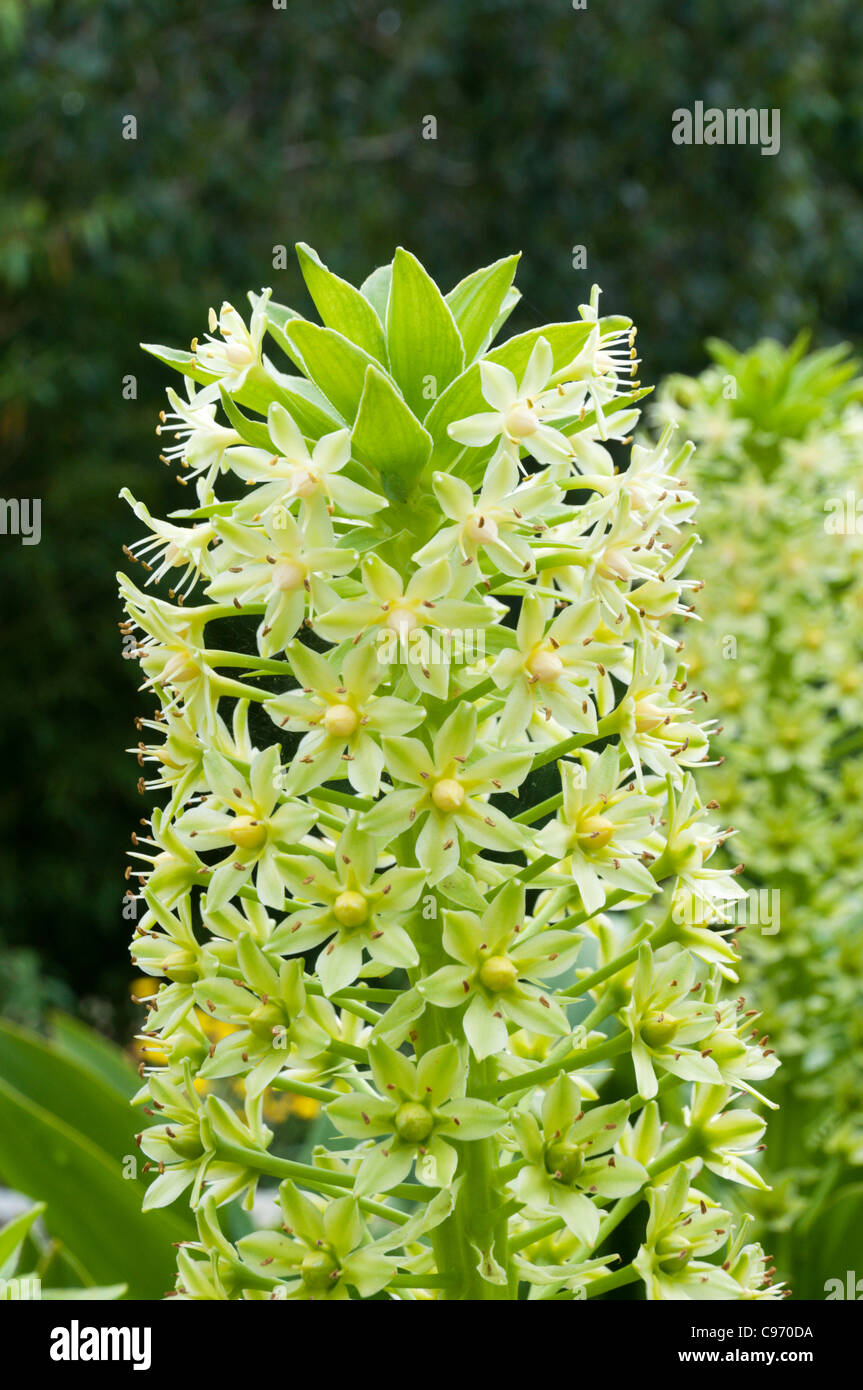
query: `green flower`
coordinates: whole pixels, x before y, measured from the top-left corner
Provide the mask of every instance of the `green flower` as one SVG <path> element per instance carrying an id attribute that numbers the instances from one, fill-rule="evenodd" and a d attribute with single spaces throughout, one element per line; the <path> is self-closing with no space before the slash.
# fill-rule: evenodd
<path id="1" fill-rule="evenodd" d="M 715 721 L 700 725 L 688 718 L 688 705 L 702 697 L 700 692 L 693 692 L 682 701 L 679 696 L 680 682 L 666 673 L 662 653 L 639 642 L 635 647 L 632 676 L 626 693 L 618 704 L 613 721 L 631 761 L 639 788 L 644 788 L 642 764 L 646 764 L 652 771 L 671 778 L 679 786 L 682 782 L 681 767 L 704 763 L 708 756 L 708 731 Z"/>
<path id="2" fill-rule="evenodd" d="M 235 600 L 238 606 L 265 602 L 265 614 L 257 633 L 258 650 L 266 657 L 283 650 L 305 619 L 329 607 L 335 597 L 327 580 L 354 570 L 358 559 L 356 553 L 336 546 L 332 525 L 324 508 L 312 508 L 301 529 L 287 510 L 272 508 L 256 528 L 225 518 L 218 518 L 215 524 L 222 543 L 218 551 L 220 574 L 207 585 L 207 593 L 215 600 Z"/>
<path id="3" fill-rule="evenodd" d="M 495 1134 L 505 1122 L 506 1112 L 480 1099 L 465 1098 L 466 1070 L 464 1059 L 452 1044 L 445 1044 L 428 1052 L 415 1064 L 380 1040 L 369 1045 L 369 1059 L 377 1093 L 367 1090 L 339 1098 L 327 1105 L 327 1114 L 342 1134 L 361 1139 L 388 1136 L 363 1156 L 353 1190 L 358 1195 L 388 1191 L 406 1178 L 415 1162 L 418 1181 L 433 1186 L 448 1187 L 455 1175 L 457 1156 L 452 1141 L 468 1142 Z"/>
<path id="4" fill-rule="evenodd" d="M 466 567 L 477 562 L 485 570 L 519 577 L 534 570 L 535 563 L 533 550 L 527 537 L 545 530 L 540 514 L 561 497 L 560 489 L 543 475 L 520 482 L 517 463 L 505 449 L 500 449 L 488 465 L 478 496 L 468 484 L 448 473 L 435 473 L 433 487 L 443 513 L 454 524 L 446 526 L 412 557 L 419 563 L 427 564 L 452 554 L 453 548 L 458 547 Z"/>
<path id="5" fill-rule="evenodd" d="M 218 315 L 211 307 L 208 322 L 209 331 L 202 344 L 195 340 L 192 345 L 197 362 L 207 373 L 218 378 L 220 384 L 225 390 L 236 392 L 242 388 L 250 374 L 261 362 L 261 346 L 267 323 L 267 307 L 272 290 L 266 289 L 256 300 L 248 328 L 238 312 L 228 303 L 224 301 Z M 217 329 L 221 335 L 221 342 L 213 336 Z"/>
<path id="6" fill-rule="evenodd" d="M 481 599 L 467 600 L 463 597 L 473 581 L 463 570 L 464 577 L 455 587 L 449 560 L 443 557 L 416 570 L 406 584 L 398 573 L 377 555 L 367 555 L 362 561 L 362 575 L 367 597 L 348 598 L 335 603 L 314 620 L 314 630 L 326 640 L 336 642 L 369 634 L 376 639 L 380 661 L 401 663 L 417 690 L 445 699 L 448 687 L 450 656 L 449 635 L 454 631 L 475 632 L 494 622 L 495 610 Z"/>
<path id="7" fill-rule="evenodd" d="M 489 797 L 498 793 L 515 791 L 527 774 L 532 760 L 530 752 L 492 752 L 485 754 L 477 746 L 477 712 L 472 707 L 461 702 L 434 735 L 431 752 L 420 740 L 397 736 L 383 740 L 387 767 L 395 781 L 409 785 L 392 791 L 360 819 L 362 830 L 388 839 L 424 820 L 416 844 L 416 857 L 433 885 L 457 870 L 460 857 L 460 837 L 465 843 L 507 852 L 524 846 L 528 833 L 489 803 Z"/>
<path id="8" fill-rule="evenodd" d="M 696 982 L 695 964 L 687 951 L 681 951 L 660 959 L 642 942 L 634 975 L 630 1002 L 620 1013 L 632 1036 L 632 1057 L 639 1094 L 649 1099 L 657 1094 L 656 1066 L 687 1080 L 721 1084 L 722 1076 L 716 1061 L 710 1054 L 708 1040 L 716 1025 L 715 1017 L 703 993 L 703 982 Z"/>
<path id="9" fill-rule="evenodd" d="M 243 440 L 240 433 L 216 421 L 217 405 L 212 387 L 198 388 L 190 377 L 184 379 L 187 395 L 186 401 L 170 387 L 166 392 L 172 411 L 160 411 L 160 424 L 156 429 L 157 435 L 171 434 L 178 442 L 172 445 L 163 444 L 160 460 L 167 464 L 176 460 L 187 473 L 181 480 L 186 483 L 195 477 L 199 503 L 204 504 L 211 501 L 215 476 L 229 470 L 235 456 L 242 452 Z"/>
<path id="10" fill-rule="evenodd" d="M 305 990 L 300 962 L 283 960 L 277 967 L 266 954 L 247 937 L 239 943 L 238 965 L 247 986 L 222 978 L 203 978 L 194 987 L 195 1001 L 202 1012 L 232 1026 L 234 1030 L 214 1045 L 198 1071 L 202 1080 L 214 1080 L 243 1073 L 246 1095 L 254 1101 L 287 1065 L 289 1048 L 295 1048 L 301 1056 L 312 1056 L 321 1051 L 326 1042 L 326 1034 L 305 1006 Z"/>
<path id="11" fill-rule="evenodd" d="M 168 908 L 173 907 L 183 895 L 189 893 L 193 884 L 200 884 L 202 874 L 208 870 L 199 857 L 180 837 L 170 816 L 160 808 L 155 808 L 150 823 L 150 835 L 146 837 L 135 835 L 136 850 L 129 852 L 132 859 L 147 866 L 143 871 L 130 873 L 129 877 L 137 878 L 150 895 Z M 156 850 L 155 854 L 143 852 L 141 845 L 149 845 Z"/>
<path id="12" fill-rule="evenodd" d="M 205 626 L 211 614 L 209 607 L 186 607 L 170 604 L 143 593 L 123 574 L 119 580 L 130 621 L 122 626 L 125 634 L 131 634 L 136 626 L 146 634 L 138 643 L 136 651 L 145 680 L 140 689 L 155 689 L 161 696 L 165 714 L 180 708 L 193 727 L 209 740 L 216 734 L 218 700 L 222 697 L 244 698 L 257 695 L 255 688 L 221 674 L 213 667 L 205 640 Z"/>
<path id="13" fill-rule="evenodd" d="M 332 871 L 316 856 L 281 856 L 279 865 L 296 903 L 305 904 L 285 919 L 272 938 L 273 949 L 294 954 L 303 953 L 326 942 L 315 965 L 325 993 L 331 995 L 354 981 L 363 970 L 363 952 L 384 969 L 373 973 L 386 973 L 394 967 L 411 968 L 417 964 L 417 949 L 402 923 L 416 902 L 426 877 L 422 870 L 395 867 L 379 875 L 376 871 L 378 855 L 377 840 L 359 829 L 355 818 L 351 818 L 336 846 Z"/>
<path id="14" fill-rule="evenodd" d="M 212 793 L 192 809 L 183 813 L 176 822 L 177 835 L 184 844 L 193 844 L 202 851 L 231 846 L 230 854 L 217 864 L 208 887 L 207 903 L 211 911 L 223 906 L 255 874 L 256 889 L 264 905 L 279 909 L 284 905 L 284 885 L 278 857 L 301 840 L 317 818 L 312 808 L 298 801 L 282 800 L 278 785 L 279 753 L 276 745 L 253 756 L 246 779 L 225 757 L 214 752 L 204 756 L 204 771 Z"/>
<path id="15" fill-rule="evenodd" d="M 687 1125 L 699 1139 L 699 1151 L 708 1169 L 724 1180 L 767 1191 L 768 1185 L 763 1178 L 741 1155 L 755 1150 L 766 1129 L 765 1119 L 750 1110 L 735 1108 L 726 1109 L 732 1096 L 732 1086 L 694 1085 L 692 1103 L 686 1114 Z"/>
<path id="16" fill-rule="evenodd" d="M 707 1083 L 707 1087 L 734 1084 L 763 1099 L 750 1082 L 771 1076 L 779 1064 L 775 1054 L 761 1043 L 747 1042 L 742 1033 L 754 1024 L 758 1015 L 742 1013 L 742 1004 L 718 1000 L 718 977 L 697 980 L 693 957 L 688 951 L 654 954 L 647 943 L 641 943 L 633 981 L 631 999 L 620 1015 L 632 1034 L 632 1056 L 639 1092 L 650 1099 L 657 1091 L 656 1066 L 689 1081 Z"/>
<path id="17" fill-rule="evenodd" d="M 390 1253 L 400 1247 L 413 1248 L 420 1237 L 441 1223 L 453 1206 L 451 1193 L 443 1193 L 428 1204 L 423 1212 L 385 1236 L 373 1241 L 355 1199 L 349 1195 L 327 1202 L 312 1199 L 287 1180 L 279 1188 L 280 1206 L 285 1220 L 281 1231 L 260 1231 L 241 1237 L 236 1248 L 244 1263 L 261 1275 L 280 1282 L 279 1296 L 289 1300 L 313 1301 L 323 1299 L 342 1301 L 350 1298 L 351 1288 L 362 1298 L 370 1298 L 385 1286 L 400 1267 L 413 1265 L 415 1256 Z"/>
<path id="18" fill-rule="evenodd" d="M 596 735 L 596 704 L 606 705 L 613 692 L 605 661 L 612 666 L 623 656 L 623 647 L 607 647 L 591 639 L 600 619 L 598 602 L 568 605 L 547 627 L 543 601 L 536 595 L 526 595 L 523 601 L 516 631 L 517 648 L 503 651 L 496 659 L 490 673 L 497 687 L 508 693 L 496 734 L 502 746 L 522 739 L 526 729 L 538 741 L 552 744 L 573 731 Z"/>
<path id="19" fill-rule="evenodd" d="M 274 507 L 285 509 L 300 501 L 309 515 L 315 503 L 323 501 L 331 511 L 336 508 L 351 516 L 369 516 L 387 505 L 384 498 L 355 482 L 343 473 L 351 457 L 350 430 L 341 429 L 321 436 L 310 449 L 291 414 L 277 402 L 272 402 L 268 411 L 267 428 L 275 450 L 251 448 L 240 451 L 232 459 L 233 470 L 253 489 L 234 514 L 246 519 L 253 514 L 262 515 Z"/>
<path id="20" fill-rule="evenodd" d="M 592 1197 L 617 1199 L 636 1193 L 648 1180 L 647 1172 L 638 1161 L 615 1150 L 630 1108 L 626 1100 L 584 1110 L 579 1085 L 563 1072 L 545 1093 L 541 1112 L 542 1126 L 529 1110 L 516 1112 L 511 1119 L 520 1150 L 527 1161 L 511 1184 L 517 1197 L 533 1212 L 543 1216 L 557 1214 L 588 1251 L 595 1244 L 599 1229 L 600 1211 Z"/>
<path id="21" fill-rule="evenodd" d="M 217 540 L 216 527 L 210 522 L 198 522 L 190 527 L 183 527 L 152 517 L 145 504 L 136 500 L 127 488 L 122 488 L 119 495 L 128 502 L 137 518 L 146 523 L 150 533 L 140 541 L 125 549 L 128 557 L 142 564 L 149 574 L 147 585 L 158 582 L 172 570 L 182 570 L 181 575 L 169 592 L 171 598 L 178 596 L 180 601 L 191 591 L 203 573 L 207 578 L 212 577 L 212 558 L 208 550 Z"/>
<path id="22" fill-rule="evenodd" d="M 349 1300 L 351 1288 L 362 1298 L 371 1297 L 387 1284 L 396 1270 L 397 1262 L 369 1242 L 367 1229 L 354 1198 L 346 1196 L 325 1204 L 314 1202 L 290 1182 L 284 1182 L 278 1191 L 285 1222 L 284 1231 L 260 1231 L 240 1238 L 236 1247 L 242 1259 L 258 1272 L 283 1282 L 281 1296 L 288 1300 L 314 1301 L 323 1299 L 339 1301 Z"/>
<path id="23" fill-rule="evenodd" d="M 651 797 L 620 786 L 620 756 L 617 748 L 610 744 L 600 755 L 581 753 L 582 763 L 560 763 L 563 788 L 562 813 L 540 831 L 537 840 L 542 851 L 564 861 L 580 891 L 585 910 L 592 914 L 602 909 L 608 892 L 623 889 L 630 893 L 651 896 L 656 890 L 655 880 L 642 861 L 651 827 L 654 803 Z"/>
<path id="24" fill-rule="evenodd" d="M 377 797 L 385 761 L 380 742 L 382 733 L 403 734 L 415 728 L 425 716 L 422 708 L 390 695 L 375 696 L 373 692 L 385 677 L 386 667 L 379 662 L 373 648 L 366 646 L 353 647 L 339 664 L 294 641 L 287 646 L 286 655 L 302 689 L 289 691 L 265 703 L 268 714 L 281 728 L 304 733 L 283 784 L 292 795 L 298 795 L 346 773 L 351 785 L 362 795 Z"/>
<path id="25" fill-rule="evenodd" d="M 634 1262 L 645 1283 L 647 1300 L 708 1300 L 740 1297 L 738 1287 L 729 1272 L 703 1258 L 718 1251 L 727 1241 L 731 1225 L 731 1215 L 712 1199 L 690 1187 L 688 1170 L 680 1164 L 667 1186 L 649 1189 L 647 1195 L 650 1211 L 645 1240 Z"/>
<path id="26" fill-rule="evenodd" d="M 588 403 L 595 414 L 597 432 L 600 439 L 606 439 L 613 426 L 606 418 L 604 408 L 621 396 L 626 396 L 639 383 L 629 380 L 634 376 L 638 363 L 633 344 L 636 332 L 628 320 L 602 320 L 599 316 L 600 288 L 595 284 L 591 290 L 590 303 L 578 306 L 581 317 L 590 327 L 590 332 L 581 350 L 565 370 L 559 373 L 557 379 L 564 384 L 561 389 L 567 408 L 583 416 Z"/>
<path id="27" fill-rule="evenodd" d="M 539 336 L 519 382 L 505 366 L 487 361 L 480 362 L 481 387 L 483 396 L 492 409 L 451 423 L 448 427 L 449 437 L 470 447 L 485 447 L 496 440 L 516 463 L 523 447 L 541 463 L 548 465 L 567 464 L 574 457 L 572 448 L 563 434 L 545 421 L 575 414 L 568 402 L 562 406 L 560 395 L 549 388 L 554 366 L 552 351 L 547 340 Z"/>
<path id="28" fill-rule="evenodd" d="M 566 932 L 549 931 L 519 940 L 524 923 L 525 891 L 516 884 L 508 884 L 499 892 L 482 918 L 471 912 L 444 912 L 443 947 L 460 964 L 443 967 L 418 984 L 419 994 L 438 1007 L 451 1008 L 467 1004 L 463 1019 L 464 1033 L 475 1056 L 480 1060 L 507 1047 L 507 1019 L 517 1026 L 562 1036 L 571 1030 L 565 1013 L 555 1001 L 527 981 L 556 976 L 570 969 L 581 943 Z"/>

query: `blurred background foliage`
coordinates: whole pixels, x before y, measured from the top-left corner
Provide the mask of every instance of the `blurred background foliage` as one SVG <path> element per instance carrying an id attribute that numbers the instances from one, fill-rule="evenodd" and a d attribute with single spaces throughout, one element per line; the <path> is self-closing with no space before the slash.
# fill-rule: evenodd
<path id="1" fill-rule="evenodd" d="M 445 288 L 475 266 L 517 248 L 524 252 L 512 331 L 573 315 L 594 280 L 604 286 L 606 310 L 629 313 L 639 325 L 645 380 L 702 367 L 704 337 L 717 334 L 741 346 L 768 333 L 784 339 L 811 323 L 821 343 L 856 334 L 863 293 L 863 95 L 859 82 L 863 12 L 853 0 L 788 5 L 780 0 L 701 0 L 697 6 L 646 0 L 573 9 L 568 0 L 442 0 L 429 4 L 334 0 L 323 6 L 265 0 L 0 0 L 0 187 L 0 494 L 42 498 L 42 540 L 37 547 L 0 537 L 4 627 L 0 873 L 0 1013 L 32 1024 L 50 1007 L 72 1008 L 122 1039 L 129 1029 L 128 925 L 121 913 L 125 840 L 143 810 L 135 791 L 137 765 L 120 750 L 134 740 L 135 675 L 122 661 L 113 573 L 134 527 L 116 492 L 125 483 L 159 515 L 180 504 L 172 475 L 159 464 L 153 431 L 167 372 L 138 351 L 139 340 L 183 344 L 204 328 L 208 306 L 270 284 L 277 299 L 308 310 L 292 254 L 275 270 L 272 248 L 308 240 L 339 273 L 358 281 L 399 242 L 414 250 Z M 671 112 L 700 100 L 711 105 L 781 108 L 781 153 L 771 159 L 755 148 L 679 147 L 671 142 Z M 437 119 L 437 140 L 423 140 L 423 118 Z M 137 120 L 137 140 L 123 139 L 123 119 Z M 576 246 L 586 248 L 586 269 L 572 268 Z M 123 379 L 136 377 L 135 398 L 124 398 Z"/>

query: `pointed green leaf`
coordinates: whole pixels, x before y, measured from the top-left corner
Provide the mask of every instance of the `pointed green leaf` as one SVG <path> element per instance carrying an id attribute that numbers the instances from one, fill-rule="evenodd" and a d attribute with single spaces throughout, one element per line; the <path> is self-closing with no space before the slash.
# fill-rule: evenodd
<path id="1" fill-rule="evenodd" d="M 368 299 L 357 289 L 324 266 L 316 252 L 304 243 L 298 243 L 296 248 L 301 270 L 310 294 L 324 325 L 337 331 L 386 366 L 386 346 L 382 323 Z"/>
<path id="2" fill-rule="evenodd" d="M 391 493 L 401 500 L 407 497 L 413 483 L 426 465 L 433 442 L 394 387 L 390 378 L 371 365 L 366 372 L 363 391 L 352 435 L 352 452 L 361 463 L 378 471 L 383 479 L 389 482 Z"/>
<path id="3" fill-rule="evenodd" d="M 446 301 L 451 310 L 463 342 L 466 362 L 472 361 L 478 354 L 489 337 L 502 309 L 506 295 L 510 288 L 520 257 L 519 252 L 476 271 L 466 277 L 447 294 Z"/>
<path id="4" fill-rule="evenodd" d="M 283 350 L 290 355 L 285 339 L 285 328 L 290 322 L 303 318 L 300 314 L 287 306 L 276 303 L 270 300 L 267 305 L 266 315 L 267 319 L 267 328 L 271 335 Z"/>
<path id="5" fill-rule="evenodd" d="M 15 1273 L 20 1250 L 34 1222 L 45 1210 L 45 1203 L 39 1203 L 9 1221 L 0 1231 L 0 1279 L 6 1279 Z"/>
<path id="6" fill-rule="evenodd" d="M 369 302 L 376 312 L 382 324 L 386 323 L 387 308 L 392 278 L 392 262 L 375 269 L 362 284 L 360 292 Z"/>
<path id="7" fill-rule="evenodd" d="M 189 350 L 179 350 L 156 344 L 140 343 L 140 348 L 161 362 L 200 384 L 205 385 L 210 383 L 217 379 L 215 375 L 204 370 L 197 364 L 194 353 Z"/>
<path id="8" fill-rule="evenodd" d="M 378 366 L 372 357 L 335 330 L 321 327 L 305 320 L 298 319 L 288 324 L 284 333 L 286 350 L 296 364 L 323 393 L 345 421 L 353 424 L 362 395 L 368 365 Z"/>
<path id="9" fill-rule="evenodd" d="M 228 418 L 235 429 L 249 445 L 277 454 L 278 451 L 270 438 L 266 425 L 262 422 L 253 420 L 243 415 L 227 391 L 221 386 L 220 393 L 222 405 Z"/>
<path id="10" fill-rule="evenodd" d="M 391 372 L 412 411 L 422 420 L 433 402 L 464 368 L 464 350 L 452 312 L 434 282 L 414 256 L 400 247 L 396 252 L 387 310 L 387 339 Z"/>

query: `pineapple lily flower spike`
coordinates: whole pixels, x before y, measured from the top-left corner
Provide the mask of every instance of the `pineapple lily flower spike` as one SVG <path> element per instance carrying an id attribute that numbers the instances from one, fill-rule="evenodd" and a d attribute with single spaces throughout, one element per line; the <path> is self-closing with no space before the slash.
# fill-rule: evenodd
<path id="1" fill-rule="evenodd" d="M 165 796 L 133 843 L 134 965 L 158 981 L 144 1028 L 141 1102 L 156 1119 L 139 1138 L 153 1176 L 146 1205 L 190 1202 L 198 1239 L 180 1249 L 175 1296 L 188 1299 L 576 1299 L 641 1281 L 650 1298 L 777 1298 L 761 1248 L 747 1245 L 715 1200 L 716 1183 L 763 1184 L 746 1160 L 765 1122 L 738 1102 L 778 1065 L 732 996 L 737 954 L 715 922 L 740 893 L 735 873 L 710 862 L 727 834 L 700 799 L 692 768 L 708 761 L 709 724 L 698 723 L 672 629 L 691 609 L 694 498 L 678 475 L 691 449 L 629 447 L 641 396 L 630 320 L 599 315 L 597 289 L 574 322 L 550 323 L 490 346 L 515 304 L 516 255 L 470 274 L 445 296 L 405 249 L 354 289 L 301 244 L 299 261 L 321 324 L 252 293 L 249 324 L 229 304 L 210 316 L 210 336 L 187 351 L 147 349 L 186 378 L 160 428 L 176 440 L 163 457 L 195 483 L 196 503 L 161 522 L 124 492 L 148 535 L 127 552 L 148 575 L 141 587 L 120 576 L 126 621 L 156 712 L 139 721 L 140 790 Z M 332 1135 L 301 1163 L 273 1153 L 272 1102 L 287 1095 L 322 1106 Z M 273 1198 L 273 1217 L 232 1238 L 223 1208 L 237 1198 L 250 1213 L 258 1185 Z M 617 1229 L 632 1211 L 640 1224 L 637 1245 Z"/>

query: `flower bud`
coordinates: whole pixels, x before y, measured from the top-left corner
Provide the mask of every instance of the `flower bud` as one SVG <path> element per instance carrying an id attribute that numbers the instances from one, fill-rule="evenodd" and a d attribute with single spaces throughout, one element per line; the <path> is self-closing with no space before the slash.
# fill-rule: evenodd
<path id="1" fill-rule="evenodd" d="M 529 671 L 538 681 L 546 683 L 554 683 L 563 673 L 564 667 L 560 658 L 553 652 L 545 650 L 539 650 L 531 658 L 528 664 Z"/>
<path id="2" fill-rule="evenodd" d="M 293 592 L 301 586 L 305 577 L 304 567 L 292 560 L 282 560 L 275 565 L 272 572 L 272 583 L 274 588 L 282 592 Z"/>
<path id="3" fill-rule="evenodd" d="M 518 439 L 527 437 L 535 433 L 539 425 L 539 419 L 535 411 L 518 401 L 510 409 L 506 418 L 506 425 L 507 433 L 513 438 Z"/>
<path id="4" fill-rule="evenodd" d="M 662 1048 L 670 1043 L 680 1026 L 680 1021 L 667 1013 L 663 1013 L 642 1024 L 640 1030 L 641 1037 L 648 1048 L 655 1049 Z"/>

